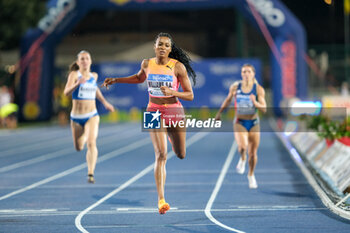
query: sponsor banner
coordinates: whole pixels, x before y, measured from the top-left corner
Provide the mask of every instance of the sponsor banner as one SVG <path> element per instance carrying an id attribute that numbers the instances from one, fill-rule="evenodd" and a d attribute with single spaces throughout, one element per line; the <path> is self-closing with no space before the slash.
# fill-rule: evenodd
<path id="1" fill-rule="evenodd" d="M 300 152 L 304 153 L 302 154 L 307 154 L 307 153 L 314 144 L 319 141 L 319 139 L 317 135 L 310 133 L 306 133 L 307 136 L 303 142 L 300 146 Z"/>
<path id="2" fill-rule="evenodd" d="M 341 166 L 339 171 L 337 171 L 337 184 L 340 190 L 343 191 L 349 187 L 350 187 L 350 168 L 349 170 L 350 164 L 350 147 L 344 146 L 343 144 L 342 150 L 341 152 L 345 159 L 343 160 L 345 161 Z"/>
<path id="3" fill-rule="evenodd" d="M 333 145 L 332 146 L 332 154 L 325 162 L 322 167 L 322 170 L 330 176 L 335 183 L 336 183 L 336 180 L 334 175 L 335 171 L 339 169 L 343 163 L 344 158 L 340 153 L 341 148 L 342 144 L 336 141 L 335 141 Z"/>
<path id="4" fill-rule="evenodd" d="M 350 157 L 349 148 L 340 143 L 336 141 L 335 141 L 333 145 L 332 144 L 333 152 L 334 152 L 332 157 L 328 159 L 326 164 L 323 167 L 323 169 L 341 191 L 342 191 L 348 187 L 349 183 L 350 174 L 349 170 L 350 162 Z"/>
<path id="5" fill-rule="evenodd" d="M 325 140 L 321 140 L 319 139 L 315 146 L 309 151 L 306 155 L 308 159 L 308 160 L 313 162 L 317 155 L 319 155 L 323 150 L 327 149 L 327 146 Z"/>
<path id="6" fill-rule="evenodd" d="M 350 164 L 350 148 L 336 141 L 331 147 L 328 147 L 324 139 L 322 140 L 318 139 L 306 152 L 304 152 L 298 148 L 304 148 L 303 144 L 308 144 L 309 139 L 317 137 L 316 132 L 297 132 L 290 137 L 293 144 L 305 157 L 308 161 L 311 166 L 323 180 L 323 181 L 327 182 L 330 188 L 339 195 L 342 195 L 342 193 L 350 184 L 350 172 L 349 168 Z"/>

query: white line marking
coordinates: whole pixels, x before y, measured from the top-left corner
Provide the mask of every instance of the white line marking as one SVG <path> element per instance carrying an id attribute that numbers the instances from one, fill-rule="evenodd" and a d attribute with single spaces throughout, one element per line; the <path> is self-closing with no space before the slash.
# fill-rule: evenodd
<path id="1" fill-rule="evenodd" d="M 122 212 L 133 211 L 144 212 L 144 211 L 148 212 L 150 211 L 154 212 L 158 212 L 158 209 L 156 208 L 148 207 L 150 208 L 132 207 L 126 207 L 122 208 L 116 208 L 116 211 Z M 178 210 L 178 208 L 176 207 L 171 207 L 172 212 L 174 210 Z"/>
<path id="2" fill-rule="evenodd" d="M 21 210 L 13 209 L 8 209 L 4 210 L 0 210 L 0 218 L 12 217 L 45 216 L 69 216 L 78 215 L 81 211 L 65 210 L 53 210 L 55 209 L 49 210 L 27 210 L 19 209 Z M 289 212 L 311 211 L 327 210 L 327 207 L 305 207 L 301 208 L 296 206 L 295 208 L 287 208 L 283 209 L 279 208 L 273 209 L 269 208 L 263 209 L 265 208 L 245 208 L 241 209 L 237 208 L 223 209 L 211 209 L 211 212 L 216 212 L 220 213 L 225 212 L 255 212 L 260 211 L 264 212 L 265 211 L 276 212 L 285 211 Z M 120 211 L 116 210 L 102 210 L 90 211 L 87 215 L 101 215 L 140 214 L 151 214 L 158 213 L 158 209 L 149 207 L 151 208 L 144 208 L 144 211 L 138 210 Z M 173 209 L 173 206 L 171 209 L 171 214 L 192 213 L 200 213 L 204 212 L 204 209 Z"/>
<path id="3" fill-rule="evenodd" d="M 66 148 L 61 150 L 60 150 L 53 153 L 44 154 L 44 155 L 31 159 L 16 163 L 0 168 L 0 173 L 5 172 L 22 167 L 34 164 L 64 155 L 71 153 L 75 153 L 74 149 L 72 148 Z M 105 145 L 111 142 L 115 142 L 118 137 L 110 137 L 106 139 L 103 142 L 98 144 L 98 146 Z M 122 135 L 122 140 L 135 136 L 135 131 L 137 130 L 133 130 L 131 131 L 127 131 L 129 132 Z"/>
<path id="4" fill-rule="evenodd" d="M 74 151 L 70 148 L 66 148 L 61 150 L 60 150 L 53 153 L 49 153 L 32 159 L 30 159 L 12 164 L 0 168 L 0 173 L 6 172 L 9 171 L 22 167 L 37 163 L 54 158 L 67 154 L 70 152 L 72 152 Z"/>
<path id="5" fill-rule="evenodd" d="M 254 210 L 284 210 L 297 209 L 308 208 L 306 209 L 315 208 L 314 206 L 301 205 L 291 206 L 282 206 L 278 205 L 272 206 L 266 205 L 268 206 L 256 206 L 252 205 L 254 206 L 230 206 L 230 207 L 238 209 L 247 210 L 245 209 Z"/>
<path id="6" fill-rule="evenodd" d="M 58 139 L 54 137 L 50 136 L 52 138 L 51 139 L 43 141 L 41 141 L 37 139 L 34 141 L 40 141 L 36 143 L 29 143 L 29 145 L 22 145 L 19 149 L 18 147 L 18 142 L 16 142 L 17 146 L 14 146 L 15 148 L 8 149 L 4 151 L 2 151 L 0 157 L 7 157 L 7 156 L 16 154 L 21 153 L 26 153 L 29 151 L 34 151 L 47 148 L 50 148 L 54 146 L 58 146 L 62 144 L 65 144 L 71 141 L 72 139 L 66 135 L 63 134 L 61 138 Z M 98 138 L 103 138 L 109 136 L 113 136 L 124 128 L 120 129 L 118 128 L 114 131 L 116 132 L 112 132 L 104 133 L 106 132 L 101 133 L 100 137 Z M 49 137 L 47 136 L 44 138 L 46 139 Z"/>
<path id="7" fill-rule="evenodd" d="M 41 189 L 72 189 L 91 188 L 91 185 L 87 184 L 77 184 L 67 185 L 63 184 L 61 185 L 46 185 L 45 187 L 41 187 Z M 183 182 L 175 183 L 169 182 L 166 187 L 173 187 L 194 186 L 212 186 L 215 182 Z M 268 186 L 268 185 L 272 186 L 279 185 L 277 186 L 286 185 L 308 185 L 310 184 L 304 181 L 300 182 L 261 182 L 260 180 L 259 184 L 263 184 L 264 186 Z M 121 184 L 109 183 L 111 184 L 105 183 L 107 184 L 95 184 L 94 187 L 97 188 L 113 188 Z M 145 183 L 140 184 L 136 184 L 132 187 L 144 188 L 149 187 L 154 187 L 154 183 Z M 228 186 L 237 186 L 239 185 L 246 186 L 246 182 L 226 182 L 225 185 Z M 18 189 L 23 186 L 0 186 L 0 189 Z M 20 175 L 22 176 L 16 175 L 16 177 L 25 177 L 32 176 L 38 174 L 24 173 Z M 113 176 L 124 175 L 130 174 L 131 173 L 120 173 L 116 172 Z M 102 173 L 98 173 L 102 176 L 108 176 Z M 171 173 L 166 173 L 169 174 Z"/>
<path id="8" fill-rule="evenodd" d="M 35 183 L 32 184 L 23 188 L 10 193 L 6 195 L 0 197 L 0 201 L 8 198 L 20 193 L 30 190 L 39 186 L 60 178 L 80 170 L 86 167 L 86 163 L 84 163 L 79 165 L 65 171 L 52 176 Z M 147 138 L 128 145 L 121 148 L 115 151 L 113 151 L 102 156 L 98 159 L 97 163 L 101 162 L 120 155 L 132 150 L 136 149 L 150 143 L 150 140 Z"/>
<path id="9" fill-rule="evenodd" d="M 18 146 L 18 142 L 20 139 L 22 146 L 24 146 L 29 145 L 36 141 L 46 141 L 45 139 L 53 140 L 58 137 L 60 136 L 65 137 L 69 135 L 66 130 L 59 129 L 47 127 L 39 131 L 39 130 L 32 129 L 28 129 L 27 134 L 25 135 L 11 134 L 9 131 L 9 134 L 6 134 L 8 140 L 4 141 L 6 140 L 1 141 L 1 145 L 2 144 L 9 148 Z M 35 135 L 35 137 L 32 136 Z M 27 140 L 22 140 L 25 139 Z"/>
<path id="10" fill-rule="evenodd" d="M 86 228 L 93 228 L 97 229 L 102 228 L 142 228 L 149 227 L 147 228 L 164 227 L 183 227 L 200 226 L 211 226 L 216 224 L 168 224 L 146 225 L 130 225 L 126 224 L 127 225 L 113 225 L 95 226 L 86 226 Z"/>
<path id="11" fill-rule="evenodd" d="M 78 215 L 75 219 L 75 224 L 76 226 L 80 231 L 84 233 L 88 233 L 88 232 L 81 224 L 81 220 L 85 214 L 89 213 L 88 212 L 96 207 L 108 199 L 124 189 L 145 175 L 152 170 L 153 170 L 154 164 L 155 163 L 152 163 L 136 175 L 127 181 L 116 189 L 109 193 L 98 201 L 93 204 L 78 214 Z M 204 132 L 206 133 L 197 133 L 187 140 L 187 147 L 191 146 L 191 145 L 199 140 L 208 134 L 208 132 Z M 174 155 L 175 154 L 171 151 L 168 155 L 168 159 L 167 160 L 171 159 Z"/>
<path id="12" fill-rule="evenodd" d="M 219 226 L 228 230 L 231 231 L 239 233 L 243 233 L 245 232 L 230 227 L 220 222 L 212 216 L 211 211 L 212 206 L 221 187 L 224 180 L 225 176 L 232 161 L 236 150 L 237 148 L 237 144 L 235 141 L 232 145 L 226 160 L 224 164 L 214 189 L 206 206 L 205 210 L 205 214 L 209 219 L 211 221 Z"/>
<path id="13" fill-rule="evenodd" d="M 53 146 L 64 144 L 65 144 L 70 140 L 66 137 L 61 138 L 57 139 L 53 138 L 45 141 L 46 142 L 31 143 L 30 145 L 22 146 L 20 148 L 17 146 L 14 147 L 16 148 L 13 148 L 3 151 L 0 157 L 5 157 L 16 154 L 22 153 L 26 153 L 29 151 L 35 151 L 39 149 L 51 148 Z"/>
<path id="14" fill-rule="evenodd" d="M 23 213 L 33 213 L 35 214 L 45 212 L 45 213 L 50 212 L 56 212 L 59 210 L 55 209 L 0 209 L 0 214 L 3 213 L 16 213 L 14 214 Z"/>

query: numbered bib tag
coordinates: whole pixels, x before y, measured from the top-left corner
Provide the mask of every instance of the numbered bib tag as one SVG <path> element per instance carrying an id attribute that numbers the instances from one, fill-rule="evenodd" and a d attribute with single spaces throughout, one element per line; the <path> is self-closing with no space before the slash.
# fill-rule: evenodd
<path id="1" fill-rule="evenodd" d="M 255 107 L 253 103 L 248 95 L 237 95 L 236 100 L 237 98 L 237 111 L 241 114 L 245 115 L 254 114 L 256 110 L 255 111 Z"/>
<path id="2" fill-rule="evenodd" d="M 150 95 L 158 97 L 163 97 L 165 96 L 162 92 L 160 88 L 161 86 L 165 86 L 173 90 L 173 76 L 169 75 L 157 74 L 149 74 L 148 77 L 147 81 L 148 85 L 148 91 Z"/>
<path id="3" fill-rule="evenodd" d="M 82 99 L 95 99 L 96 95 L 96 90 L 97 88 L 95 83 L 86 82 L 86 83 L 80 85 L 79 90 L 78 97 Z"/>

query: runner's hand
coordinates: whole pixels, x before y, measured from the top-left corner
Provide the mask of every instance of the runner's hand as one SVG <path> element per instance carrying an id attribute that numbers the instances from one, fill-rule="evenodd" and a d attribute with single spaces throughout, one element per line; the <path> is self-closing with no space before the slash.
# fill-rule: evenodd
<path id="1" fill-rule="evenodd" d="M 250 97 L 250 99 L 253 103 L 254 104 L 255 104 L 256 98 L 257 97 L 253 94 L 252 94 L 248 97 Z"/>
<path id="2" fill-rule="evenodd" d="M 109 89 L 109 86 L 115 83 L 115 78 L 106 78 L 101 86 L 102 87 L 106 87 L 106 89 Z"/>
<path id="3" fill-rule="evenodd" d="M 172 96 L 173 94 L 173 90 L 172 90 L 169 88 L 165 86 L 161 86 L 160 88 L 162 92 L 165 96 Z"/>
<path id="4" fill-rule="evenodd" d="M 114 112 L 115 110 L 113 105 L 107 102 L 104 104 L 104 105 L 107 110 L 111 112 Z"/>

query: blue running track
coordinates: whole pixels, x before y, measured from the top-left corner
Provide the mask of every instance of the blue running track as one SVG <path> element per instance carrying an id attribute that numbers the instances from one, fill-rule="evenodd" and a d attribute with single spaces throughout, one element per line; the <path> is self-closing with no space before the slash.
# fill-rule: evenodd
<path id="1" fill-rule="evenodd" d="M 350 221 L 340 218 L 325 207 L 274 133 L 262 133 L 256 172 L 256 177 L 259 187 L 255 190 L 249 189 L 246 174 L 240 175 L 235 172 L 235 167 L 239 157 L 232 133 L 187 133 L 187 157 L 183 160 L 176 158 L 171 151 L 170 144 L 167 164 L 166 199 L 173 208 L 164 215 L 159 215 L 157 209 L 157 195 L 153 173 L 154 152 L 148 133 L 141 131 L 139 123 L 127 123 L 123 124 L 101 124 L 98 139 L 99 158 L 95 173 L 96 184 L 87 183 L 87 169 L 85 163 L 85 151 L 75 152 L 69 127 L 47 127 L 23 129 L 12 131 L 0 130 L 0 233 L 15 233 L 92 232 L 96 233 L 119 232 L 127 233 L 172 232 L 198 233 L 203 232 L 257 232 L 262 233 L 319 232 L 350 232 Z"/>

